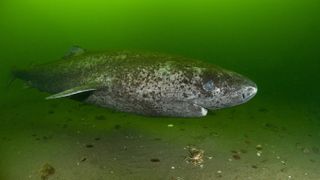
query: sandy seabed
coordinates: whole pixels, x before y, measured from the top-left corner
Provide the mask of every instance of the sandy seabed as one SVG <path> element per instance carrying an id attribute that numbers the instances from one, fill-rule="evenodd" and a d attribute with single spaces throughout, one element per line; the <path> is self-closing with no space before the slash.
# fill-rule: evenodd
<path id="1" fill-rule="evenodd" d="M 320 114 L 319 107 L 309 104 L 291 104 L 285 101 L 275 101 L 257 97 L 247 104 L 233 108 L 210 112 L 208 116 L 200 119 L 166 118 L 144 117 L 100 108 L 67 99 L 52 100 L 48 101 L 44 100 L 45 94 L 32 89 L 27 89 L 17 93 L 9 95 L 6 101 L 0 104 L 0 140 L 1 144 L 0 179 L 7 180 L 35 179 L 64 180 L 145 179 L 167 179 L 171 180 L 204 179 L 284 179 L 320 179 Z M 189 146 L 204 151 L 200 158 L 204 162 L 194 163 L 190 161 Z"/>

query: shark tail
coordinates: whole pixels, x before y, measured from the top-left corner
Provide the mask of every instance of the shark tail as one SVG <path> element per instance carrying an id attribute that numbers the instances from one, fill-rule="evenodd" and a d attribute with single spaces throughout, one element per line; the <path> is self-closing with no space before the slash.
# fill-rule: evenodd
<path id="1" fill-rule="evenodd" d="M 16 79 L 16 78 L 20 78 L 22 75 L 23 74 L 21 70 L 18 70 L 15 66 L 13 69 L 12 67 L 11 74 L 11 78 Z"/>
<path id="2" fill-rule="evenodd" d="M 12 68 L 11 73 L 11 78 L 14 80 L 18 78 L 18 79 L 27 80 L 29 79 L 30 74 L 27 70 L 23 70 L 15 68 Z"/>
<path id="3" fill-rule="evenodd" d="M 11 87 L 12 83 L 17 79 L 27 80 L 29 75 L 28 76 L 28 72 L 24 70 L 21 70 L 15 67 L 13 67 L 9 76 L 7 83 L 7 87 Z"/>
<path id="4" fill-rule="evenodd" d="M 13 67 L 10 74 L 9 73 L 9 77 L 7 83 L 7 87 L 11 87 L 12 84 L 17 78 L 16 74 L 18 70 L 14 67 Z"/>

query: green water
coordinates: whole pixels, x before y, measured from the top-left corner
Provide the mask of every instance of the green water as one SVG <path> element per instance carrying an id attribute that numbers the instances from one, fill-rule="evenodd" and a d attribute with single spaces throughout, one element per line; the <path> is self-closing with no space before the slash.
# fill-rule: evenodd
<path id="1" fill-rule="evenodd" d="M 0 5 L 0 108 L 0 180 L 41 179 L 41 167 L 47 163 L 55 169 L 54 173 L 42 179 L 220 179 L 320 179 L 320 118 L 319 73 L 320 25 L 319 2 L 311 0 L 299 1 L 280 0 L 256 1 L 215 0 L 211 1 L 177 1 L 117 0 L 101 1 L 97 0 L 85 1 L 58 0 L 54 1 L 28 0 L 1 0 Z M 18 80 L 9 85 L 10 71 L 13 67 L 26 67 L 59 59 L 74 44 L 93 50 L 124 49 L 147 50 L 175 54 L 210 62 L 245 75 L 256 82 L 259 88 L 258 94 L 252 101 L 240 106 L 209 113 L 207 117 L 199 119 L 165 118 L 152 118 L 117 112 L 88 105 L 66 99 L 50 101 L 43 100 L 48 95 L 31 88 L 26 88 L 23 82 Z M 187 163 L 188 149 L 190 145 L 204 151 L 204 161 L 202 167 Z"/>

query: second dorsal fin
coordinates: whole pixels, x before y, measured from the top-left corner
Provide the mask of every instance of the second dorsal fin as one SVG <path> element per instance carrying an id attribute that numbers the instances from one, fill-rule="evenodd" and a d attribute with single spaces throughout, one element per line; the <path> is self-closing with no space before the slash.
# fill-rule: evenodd
<path id="1" fill-rule="evenodd" d="M 77 56 L 84 54 L 86 51 L 86 50 L 77 45 L 75 45 L 71 47 L 68 51 L 63 57 L 65 59 L 71 58 Z"/>

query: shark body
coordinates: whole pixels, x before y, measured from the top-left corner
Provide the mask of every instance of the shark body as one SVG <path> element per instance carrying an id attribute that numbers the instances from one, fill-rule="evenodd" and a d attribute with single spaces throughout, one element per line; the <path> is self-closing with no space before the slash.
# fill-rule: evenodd
<path id="1" fill-rule="evenodd" d="M 95 52 L 87 52 L 79 47 L 75 47 L 62 59 L 51 63 L 34 66 L 28 69 L 14 71 L 15 76 L 26 81 L 34 88 L 53 94 L 46 99 L 53 99 L 67 97 L 81 96 L 81 100 L 88 103 L 121 111 L 153 116 L 196 117 L 206 116 L 209 109 L 214 110 L 238 105 L 246 102 L 252 98 L 257 92 L 257 88 L 256 84 L 247 78 L 239 74 L 202 61 L 187 58 L 156 53 L 123 51 Z"/>

